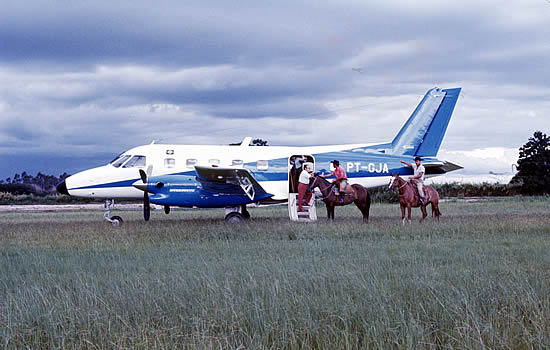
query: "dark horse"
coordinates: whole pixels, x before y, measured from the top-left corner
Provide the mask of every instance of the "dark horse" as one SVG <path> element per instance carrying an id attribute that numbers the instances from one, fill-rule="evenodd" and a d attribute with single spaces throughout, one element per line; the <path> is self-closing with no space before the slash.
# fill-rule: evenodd
<path id="1" fill-rule="evenodd" d="M 334 210 L 335 206 L 340 206 L 349 204 L 353 202 L 359 209 L 363 215 L 363 221 L 368 223 L 369 216 L 370 204 L 371 200 L 366 188 L 358 184 L 348 185 L 343 203 L 339 203 L 340 197 L 335 194 L 333 190 L 333 184 L 319 176 L 312 176 L 310 180 L 309 190 L 313 190 L 314 188 L 318 187 L 323 195 L 323 200 L 326 206 L 328 218 L 334 220 Z"/>
<path id="2" fill-rule="evenodd" d="M 427 215 L 426 207 L 430 202 L 432 205 L 432 216 L 436 217 L 438 221 L 441 214 L 438 207 L 439 201 L 439 196 L 436 190 L 429 186 L 422 186 L 425 194 L 425 204 L 421 205 L 420 199 L 415 186 L 402 178 L 398 174 L 396 175 L 391 174 L 392 176 L 389 186 L 390 189 L 399 189 L 399 199 L 402 215 L 402 221 L 405 225 L 405 207 L 408 211 L 408 222 L 411 223 L 411 207 L 420 207 L 422 213 L 421 224 Z"/>

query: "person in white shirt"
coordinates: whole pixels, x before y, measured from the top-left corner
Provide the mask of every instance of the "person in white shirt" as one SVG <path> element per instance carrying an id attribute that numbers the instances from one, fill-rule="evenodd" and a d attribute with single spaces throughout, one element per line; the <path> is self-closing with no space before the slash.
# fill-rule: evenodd
<path id="1" fill-rule="evenodd" d="M 311 192 L 306 193 L 307 188 L 309 184 L 311 176 L 311 172 L 312 172 L 310 164 L 305 164 L 302 172 L 300 173 L 298 187 L 298 199 L 299 203 L 298 204 L 299 207 L 298 212 L 304 212 L 302 205 L 304 196 L 306 205 L 311 200 L 312 194 Z"/>
<path id="2" fill-rule="evenodd" d="M 421 163 L 422 159 L 419 157 L 415 157 L 415 163 L 413 164 L 406 162 L 402 160 L 400 162 L 408 166 L 413 168 L 414 175 L 408 178 L 410 179 L 412 184 L 416 183 L 416 184 L 420 198 L 421 204 L 424 205 L 424 197 L 423 184 L 425 172 L 425 167 Z"/>

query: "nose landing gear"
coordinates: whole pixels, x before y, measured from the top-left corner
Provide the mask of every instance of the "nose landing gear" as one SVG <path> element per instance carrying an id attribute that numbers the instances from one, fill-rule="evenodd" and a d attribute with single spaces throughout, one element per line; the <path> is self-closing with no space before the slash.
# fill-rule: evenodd
<path id="1" fill-rule="evenodd" d="M 105 211 L 104 215 L 104 219 L 111 223 L 114 227 L 117 227 L 123 224 L 123 219 L 119 216 L 114 216 L 110 217 L 110 214 L 111 206 L 114 206 L 114 199 L 112 200 L 106 200 L 104 205 Z"/>

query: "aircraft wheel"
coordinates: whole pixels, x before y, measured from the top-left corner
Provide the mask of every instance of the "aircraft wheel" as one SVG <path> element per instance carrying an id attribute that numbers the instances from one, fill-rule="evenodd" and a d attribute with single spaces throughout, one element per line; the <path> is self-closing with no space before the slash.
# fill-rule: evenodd
<path id="1" fill-rule="evenodd" d="M 123 221 L 123 219 L 119 216 L 114 216 L 109 219 L 111 219 L 111 223 L 114 227 L 118 227 L 118 226 L 122 225 Z"/>
<path id="2" fill-rule="evenodd" d="M 244 215 L 241 214 L 237 212 L 231 212 L 225 216 L 225 221 L 230 224 L 243 222 L 245 219 Z"/>

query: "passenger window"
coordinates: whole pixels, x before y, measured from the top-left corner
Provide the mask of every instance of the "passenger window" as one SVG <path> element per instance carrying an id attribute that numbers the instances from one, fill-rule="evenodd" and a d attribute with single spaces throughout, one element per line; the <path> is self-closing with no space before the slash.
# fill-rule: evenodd
<path id="1" fill-rule="evenodd" d="M 175 166 L 175 159 L 173 158 L 167 158 L 164 160 L 164 164 L 165 168 L 174 168 Z"/>
<path id="2" fill-rule="evenodd" d="M 239 166 L 243 165 L 243 160 L 237 159 L 233 160 L 232 161 L 232 166 Z"/>
<path id="3" fill-rule="evenodd" d="M 127 160 L 132 156 L 128 155 L 125 155 L 120 157 L 119 157 L 116 159 L 111 163 L 114 167 L 118 168 Z"/>
<path id="4" fill-rule="evenodd" d="M 187 159 L 186 162 L 186 167 L 189 168 L 193 168 L 196 163 L 198 162 L 197 159 Z"/>
<path id="5" fill-rule="evenodd" d="M 257 163 L 257 169 L 260 170 L 267 170 L 268 168 L 268 161 L 266 160 L 258 160 Z"/>
<path id="6" fill-rule="evenodd" d="M 218 165 L 220 164 L 220 160 L 218 159 L 211 159 L 207 162 L 209 162 L 209 164 L 213 164 Z"/>
<path id="7" fill-rule="evenodd" d="M 143 167 L 145 167 L 146 163 L 146 157 L 144 156 L 133 156 L 129 161 L 124 164 L 123 168 Z"/>

